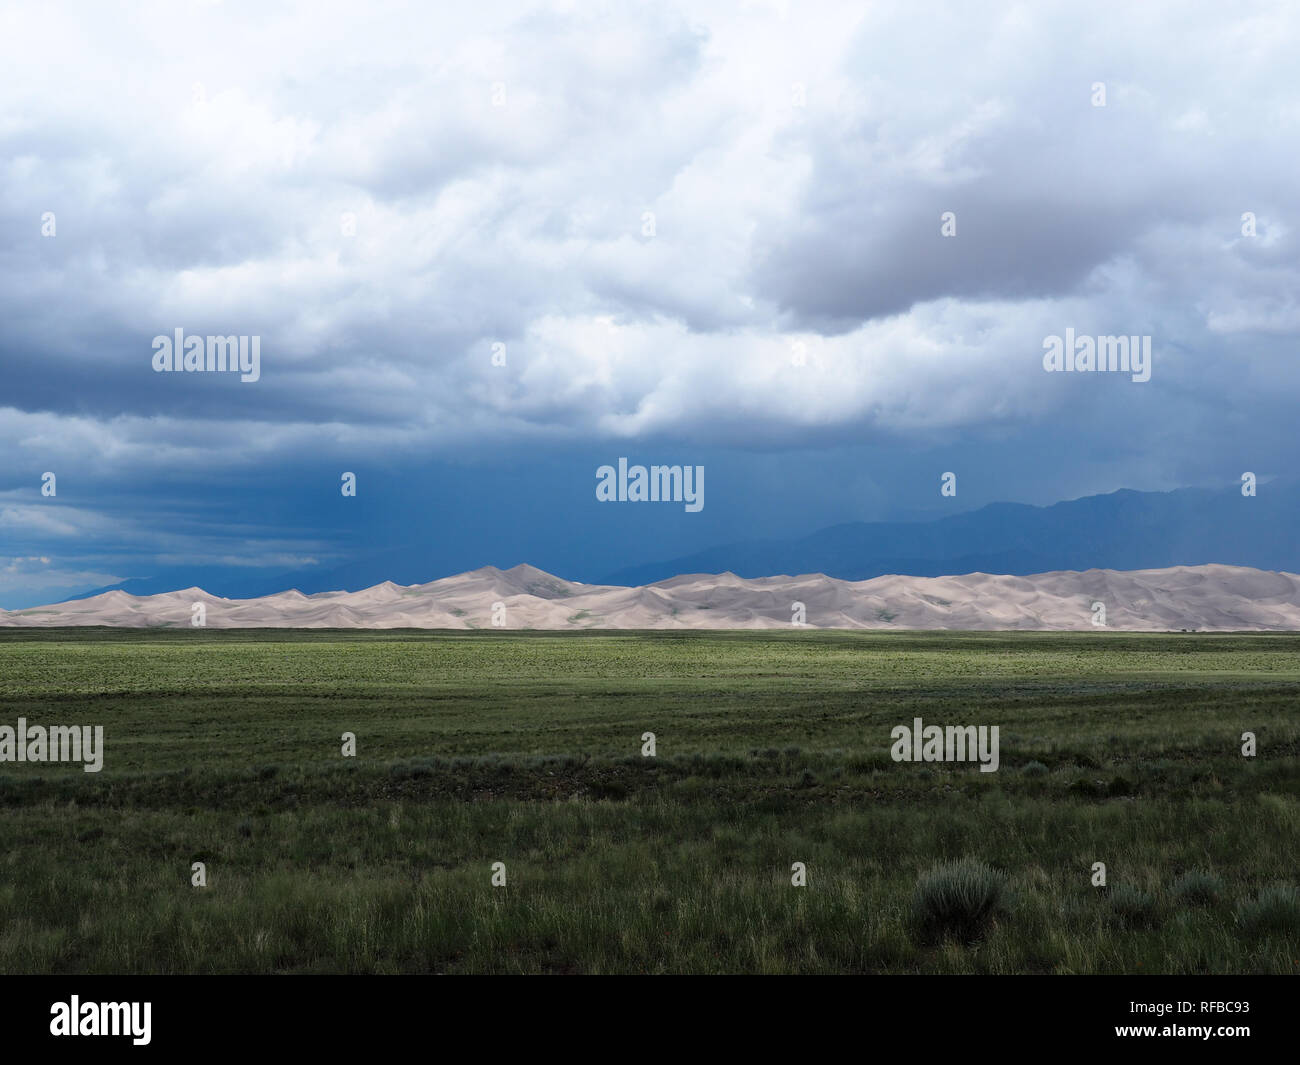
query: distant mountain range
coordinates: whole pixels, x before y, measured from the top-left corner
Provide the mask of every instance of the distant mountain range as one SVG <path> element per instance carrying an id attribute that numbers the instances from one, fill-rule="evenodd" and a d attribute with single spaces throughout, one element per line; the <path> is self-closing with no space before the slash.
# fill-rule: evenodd
<path id="1" fill-rule="evenodd" d="M 1135 570 L 1214 563 L 1300 572 L 1300 481 L 1278 479 L 1257 487 L 1257 496 L 1244 497 L 1238 487 L 1224 490 L 1186 489 L 1154 494 L 1125 490 L 1042 507 L 1004 502 L 929 522 L 853 523 L 831 527 L 801 538 L 739 542 L 655 563 L 632 566 L 604 576 L 605 583 L 644 584 L 682 573 L 730 571 L 746 577 L 815 572 L 853 581 L 889 574 L 932 576 L 978 572 L 1014 575 L 1089 569 Z"/>
<path id="2" fill-rule="evenodd" d="M 853 582 L 887 574 L 934 576 L 980 572 L 1015 575 L 1086 569 L 1137 570 L 1216 563 L 1300 573 L 1300 480 L 1278 478 L 1259 485 L 1256 497 L 1244 497 L 1239 489 L 1182 489 L 1160 494 L 1125 490 L 1044 506 L 1001 503 L 935 520 L 842 524 L 798 538 L 742 541 L 656 562 L 640 561 L 613 572 L 567 571 L 566 577 L 607 585 L 647 585 L 685 573 L 731 573 L 750 578 L 814 572 Z M 229 598 L 254 598 L 292 589 L 308 594 L 337 590 L 357 591 L 391 581 L 410 586 L 441 571 L 427 545 L 390 549 L 329 568 L 315 567 L 271 575 L 244 567 L 179 567 L 84 593 L 82 599 L 115 589 L 144 596 L 195 585 Z"/>
<path id="3" fill-rule="evenodd" d="M 1300 630 L 1300 576 L 1218 565 L 1126 572 L 1103 570 L 1047 573 L 1026 577 L 978 573 L 945 577 L 884 576 L 856 583 L 819 574 L 745 579 L 732 574 L 680 576 L 644 587 L 594 586 L 564 580 L 523 564 L 506 571 L 489 567 L 421 585 L 403 586 L 388 582 L 357 592 L 333 591 L 306 596 L 295 589 L 248 600 L 225 599 L 195 588 L 143 597 L 116 591 L 52 606 L 0 613 L 0 627 L 100 626 L 190 628 L 197 616 L 209 628 L 288 627 L 332 628 L 529 629 L 793 629 L 802 624 L 812 628 L 885 629 L 1201 631 Z"/>

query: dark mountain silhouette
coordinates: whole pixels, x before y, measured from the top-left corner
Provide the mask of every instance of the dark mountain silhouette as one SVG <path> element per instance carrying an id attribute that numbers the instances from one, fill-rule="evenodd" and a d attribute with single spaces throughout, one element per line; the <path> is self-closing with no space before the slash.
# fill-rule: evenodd
<path id="1" fill-rule="evenodd" d="M 1016 575 L 1097 568 L 1130 570 L 1216 563 L 1295 572 L 1300 568 L 1300 497 L 1295 481 L 1276 480 L 1259 486 L 1255 497 L 1244 497 L 1239 489 L 1182 489 L 1160 494 L 1123 490 L 1043 507 L 1003 503 L 928 522 L 854 523 L 834 526 L 797 539 L 740 542 L 603 575 L 599 583 L 640 585 L 687 573 L 732 572 L 742 577 L 820 573 L 850 581 L 890 574 L 934 576 L 980 572 Z"/>
<path id="2" fill-rule="evenodd" d="M 1256 497 L 1243 497 L 1239 487 L 1149 493 L 1126 490 L 1046 506 L 1000 503 L 945 518 L 921 521 L 842 524 L 792 539 L 742 541 L 663 561 L 631 565 L 615 572 L 569 572 L 562 576 L 591 583 L 638 586 L 688 573 L 731 573 L 748 578 L 787 574 L 819 573 L 850 581 L 885 575 L 939 576 L 980 572 L 1023 576 L 1054 571 L 1098 569 L 1131 570 L 1217 563 L 1300 573 L 1300 480 L 1276 479 L 1259 485 Z M 266 575 L 264 571 L 209 567 L 173 568 L 85 593 L 76 600 L 117 589 L 136 595 L 155 594 L 196 585 L 226 598 L 250 598 L 295 589 L 307 594 L 336 590 L 357 591 L 389 580 L 406 586 L 448 575 L 422 544 L 365 556 L 338 566 Z M 483 559 L 478 564 L 512 565 L 522 559 Z"/>

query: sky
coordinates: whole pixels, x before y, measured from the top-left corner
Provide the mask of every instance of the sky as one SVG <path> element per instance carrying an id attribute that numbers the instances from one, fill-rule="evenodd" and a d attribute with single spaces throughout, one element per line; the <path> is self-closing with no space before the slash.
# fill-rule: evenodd
<path id="1" fill-rule="evenodd" d="M 531 563 L 575 580 L 736 540 L 801 535 L 835 523 L 936 516 L 1001 500 L 1042 504 L 1125 488 L 1158 491 L 1293 474 L 1300 375 L 1296 357 L 1300 10 L 1283 3 L 476 3 L 472 5 L 194 2 L 53 4 L 16 0 L 0 11 L 0 607 L 30 606 L 169 567 L 241 567 L 279 574 L 412 545 L 428 549 L 429 579 L 487 564 Z M 705 467 L 705 506 L 598 501 L 597 468 L 618 461 Z M 1045 370 L 1046 337 L 1150 336 L 1150 377 Z M 230 372 L 157 372 L 155 338 L 183 335 L 259 337 L 257 380 Z M 940 494 L 943 473 L 956 473 L 956 495 Z"/>

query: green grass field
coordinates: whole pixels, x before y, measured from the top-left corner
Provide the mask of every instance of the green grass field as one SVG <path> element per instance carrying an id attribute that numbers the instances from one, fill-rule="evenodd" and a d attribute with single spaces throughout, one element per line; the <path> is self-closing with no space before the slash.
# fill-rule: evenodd
<path id="1" fill-rule="evenodd" d="M 0 763 L 0 972 L 693 972 L 1300 973 L 1300 636 L 879 633 L 613 633 L 0 630 L 0 724 L 103 724 L 105 769 L 90 775 L 77 765 Z M 980 860 L 1006 880 L 998 904 L 972 936 L 928 931 L 913 908 L 918 884 L 937 864 Z M 1000 726 L 1001 769 L 893 762 L 889 730 L 912 721 Z M 358 757 L 341 757 L 342 733 L 356 733 Z M 1241 756 L 1242 732 L 1258 736 L 1257 757 Z M 190 886 L 193 862 L 206 863 L 207 887 Z M 1091 885 L 1093 862 L 1107 864 L 1107 888 Z M 642 733 L 656 733 L 657 756 L 641 757 Z M 806 863 L 807 886 L 791 886 L 793 862 Z M 506 886 L 492 886 L 492 863 L 505 862 Z"/>

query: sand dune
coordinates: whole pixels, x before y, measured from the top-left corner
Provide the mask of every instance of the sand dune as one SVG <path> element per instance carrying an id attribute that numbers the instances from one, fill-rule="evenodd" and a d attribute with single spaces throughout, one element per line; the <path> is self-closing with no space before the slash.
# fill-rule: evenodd
<path id="1" fill-rule="evenodd" d="M 292 590 L 250 600 L 227 600 L 194 588 L 139 598 L 116 590 L 84 600 L 0 613 L 0 627 L 92 626 L 191 627 L 195 603 L 204 603 L 207 628 L 297 627 L 320 628 L 693 629 L 792 628 L 796 602 L 803 604 L 806 627 L 859 629 L 1094 630 L 1094 603 L 1104 603 L 1106 629 L 1129 631 L 1300 631 L 1300 576 L 1218 564 L 1135 571 L 1054 572 L 1022 577 L 978 573 L 945 577 L 884 576 L 856 583 L 814 574 L 745 579 L 730 573 L 684 575 L 643 587 L 596 586 L 563 580 L 528 565 L 502 571 L 492 566 L 425 584 L 404 586 L 388 582 L 360 591 L 305 594 Z"/>

